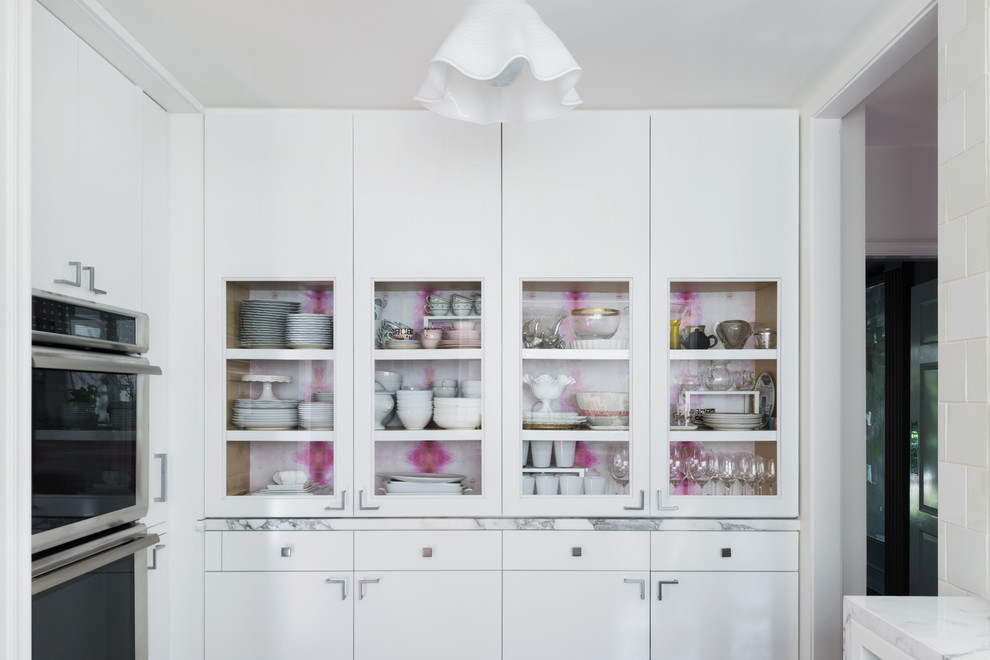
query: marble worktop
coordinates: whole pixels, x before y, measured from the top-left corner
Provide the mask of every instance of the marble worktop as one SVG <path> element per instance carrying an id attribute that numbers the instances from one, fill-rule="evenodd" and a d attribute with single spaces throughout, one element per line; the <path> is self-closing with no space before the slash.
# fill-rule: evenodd
<path id="1" fill-rule="evenodd" d="M 228 519 L 204 519 L 201 527 L 206 531 L 323 531 L 346 530 L 548 530 L 571 531 L 799 531 L 799 521 L 792 519 L 688 519 L 666 518 L 276 518 Z"/>
<path id="2" fill-rule="evenodd" d="M 903 597 L 881 596 L 845 596 L 844 601 L 844 639 L 849 640 L 850 621 L 855 620 L 872 632 L 913 658 L 924 660 L 943 660 L 947 658 L 971 660 L 990 660 L 990 601 L 974 597 Z M 844 648 L 844 659 L 859 658 L 848 648 Z"/>

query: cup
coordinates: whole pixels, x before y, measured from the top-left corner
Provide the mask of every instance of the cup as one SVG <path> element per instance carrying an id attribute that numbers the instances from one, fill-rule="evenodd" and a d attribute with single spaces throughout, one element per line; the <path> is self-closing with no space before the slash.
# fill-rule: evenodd
<path id="1" fill-rule="evenodd" d="M 776 348 L 776 334 L 773 330 L 767 329 L 764 329 L 754 332 L 754 344 L 756 349 L 771 349 Z"/>
<path id="2" fill-rule="evenodd" d="M 452 294 L 450 298 L 451 304 L 460 303 L 471 303 L 473 307 L 474 300 L 470 297 L 459 294 Z"/>
<path id="3" fill-rule="evenodd" d="M 434 339 L 438 340 L 442 339 L 443 335 L 443 328 L 429 327 L 422 330 L 421 335 L 423 339 Z"/>
<path id="4" fill-rule="evenodd" d="M 522 477 L 522 495 L 535 495 L 535 490 L 536 478 L 533 476 L 524 474 Z"/>
<path id="5" fill-rule="evenodd" d="M 531 441 L 530 446 L 532 457 L 532 463 L 534 467 L 550 467 L 553 442 L 546 439 L 546 441 Z"/>
<path id="6" fill-rule="evenodd" d="M 451 303 L 451 312 L 456 316 L 467 316 L 471 314 L 474 306 L 472 300 L 467 302 L 455 302 Z"/>
<path id="7" fill-rule="evenodd" d="M 561 495 L 581 495 L 583 492 L 583 479 L 580 475 L 567 474 L 559 475 L 559 487 Z"/>
<path id="8" fill-rule="evenodd" d="M 606 481 L 604 476 L 590 470 L 584 477 L 584 493 L 587 495 L 603 495 L 605 491 L 605 485 Z"/>
<path id="9" fill-rule="evenodd" d="M 541 473 L 535 476 L 536 486 L 536 493 L 539 495 L 556 495 L 558 490 L 559 482 L 559 477 L 555 474 L 545 473 Z"/>
<path id="10" fill-rule="evenodd" d="M 449 304 L 449 300 L 440 296 L 433 294 L 429 294 L 427 297 L 427 304 Z"/>
<path id="11" fill-rule="evenodd" d="M 434 316 L 446 316 L 450 310 L 450 303 L 445 301 L 441 303 L 429 303 L 424 306 L 424 311 L 427 315 Z"/>
<path id="12" fill-rule="evenodd" d="M 438 384 L 439 387 L 448 388 L 457 388 L 458 383 L 456 379 L 441 379 Z"/>
<path id="13" fill-rule="evenodd" d="M 432 349 L 437 348 L 440 342 L 440 339 L 434 339 L 422 338 L 421 343 L 422 347 L 426 349 Z"/>
<path id="14" fill-rule="evenodd" d="M 390 329 L 386 334 L 387 338 L 394 341 L 406 341 L 415 339 L 416 333 L 413 329 L 404 327 Z"/>
<path id="15" fill-rule="evenodd" d="M 453 329 L 459 331 L 471 331 L 475 330 L 475 325 L 476 325 L 474 321 L 453 321 L 452 324 Z"/>
<path id="16" fill-rule="evenodd" d="M 522 443 L 522 466 L 526 466 L 530 450 L 530 441 L 524 440 Z"/>
<path id="17" fill-rule="evenodd" d="M 482 312 L 482 298 L 481 294 L 474 294 L 473 299 L 474 313 L 480 316 Z"/>
<path id="18" fill-rule="evenodd" d="M 555 463 L 557 467 L 566 468 L 573 467 L 574 463 L 575 450 L 576 446 L 576 441 L 553 441 L 554 448 L 553 450 L 555 457 Z"/>

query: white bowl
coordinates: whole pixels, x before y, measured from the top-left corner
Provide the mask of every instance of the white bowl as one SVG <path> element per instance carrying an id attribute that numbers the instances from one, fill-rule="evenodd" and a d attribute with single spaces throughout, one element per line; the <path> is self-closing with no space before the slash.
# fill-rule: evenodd
<path id="1" fill-rule="evenodd" d="M 432 417 L 430 410 L 422 411 L 412 411 L 400 409 L 396 413 L 404 427 L 409 430 L 419 430 L 424 428 L 429 422 Z"/>
<path id="2" fill-rule="evenodd" d="M 583 392 L 575 394 L 575 398 L 581 413 L 587 417 L 590 425 L 595 426 L 626 426 L 629 422 L 629 396 L 627 392 Z"/>
<path id="3" fill-rule="evenodd" d="M 401 385 L 402 379 L 402 374 L 396 372 L 384 371 L 375 371 L 375 380 L 383 385 L 388 392 L 396 392 Z"/>

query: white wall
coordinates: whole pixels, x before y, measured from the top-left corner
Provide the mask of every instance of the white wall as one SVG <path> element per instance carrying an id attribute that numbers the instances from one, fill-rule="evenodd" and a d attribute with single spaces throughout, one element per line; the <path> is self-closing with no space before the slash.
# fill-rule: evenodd
<path id="1" fill-rule="evenodd" d="M 937 150 L 933 147 L 899 147 L 867 146 L 866 151 L 866 233 L 867 255 L 887 256 L 900 251 L 897 256 L 923 256 L 924 251 L 935 245 L 937 238 L 935 222 L 937 191 Z M 870 113 L 867 109 L 867 131 L 870 124 Z"/>
<path id="2" fill-rule="evenodd" d="M 938 166 L 939 338 L 939 594 L 988 596 L 988 419 L 988 335 L 987 102 L 987 0 L 940 0 L 938 6 L 939 38 L 939 123 Z"/>

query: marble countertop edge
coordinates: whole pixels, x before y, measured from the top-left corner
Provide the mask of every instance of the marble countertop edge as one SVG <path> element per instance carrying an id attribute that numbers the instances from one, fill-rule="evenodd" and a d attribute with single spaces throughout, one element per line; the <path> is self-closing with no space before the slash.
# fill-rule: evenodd
<path id="1" fill-rule="evenodd" d="M 583 517 L 579 518 L 544 517 L 465 517 L 431 518 L 240 518 L 208 518 L 202 521 L 202 529 L 206 531 L 320 531 L 379 530 L 546 530 L 569 531 L 799 531 L 800 521 L 793 519 L 700 519 Z"/>

